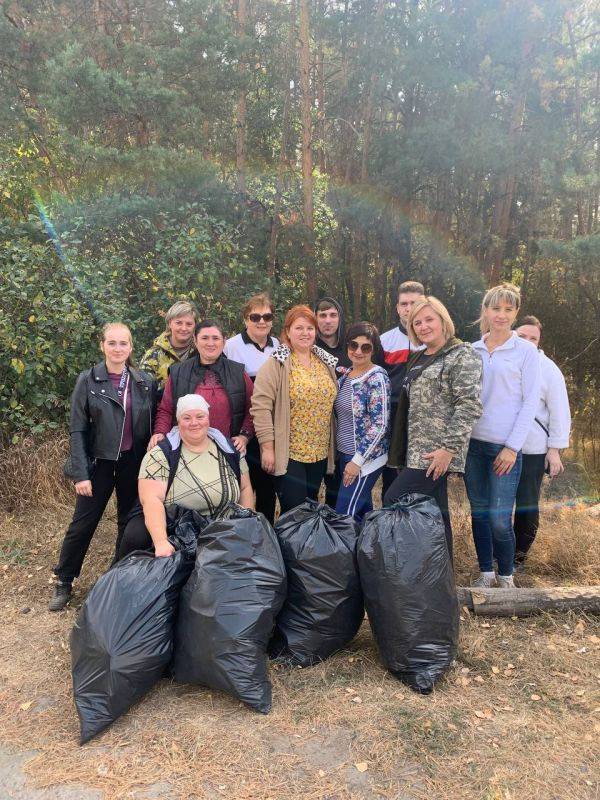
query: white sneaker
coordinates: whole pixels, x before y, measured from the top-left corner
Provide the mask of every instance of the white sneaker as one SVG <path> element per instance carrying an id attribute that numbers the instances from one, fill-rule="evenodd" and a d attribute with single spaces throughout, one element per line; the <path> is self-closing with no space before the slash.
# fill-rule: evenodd
<path id="1" fill-rule="evenodd" d="M 506 589 L 511 588 L 515 588 L 514 579 L 512 575 L 508 576 L 504 576 L 498 575 L 498 588 L 502 588 Z"/>
<path id="2" fill-rule="evenodd" d="M 480 572 L 480 576 L 471 583 L 471 586 L 475 587 L 486 588 L 492 588 L 496 586 L 496 575 L 494 571 L 490 572 Z"/>

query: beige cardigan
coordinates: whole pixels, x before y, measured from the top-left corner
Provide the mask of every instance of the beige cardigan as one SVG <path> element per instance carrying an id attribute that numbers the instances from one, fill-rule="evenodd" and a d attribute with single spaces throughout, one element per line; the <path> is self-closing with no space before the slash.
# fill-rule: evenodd
<path id="1" fill-rule="evenodd" d="M 251 414 L 253 418 L 256 435 L 259 444 L 274 442 L 275 456 L 275 475 L 280 476 L 286 474 L 289 457 L 290 429 L 290 408 L 289 385 L 290 361 L 291 349 L 286 345 L 280 345 L 257 372 L 251 404 Z M 321 348 L 313 345 L 312 352 L 326 365 L 337 390 L 337 380 L 335 370 L 337 359 Z M 330 475 L 334 472 L 335 455 L 335 429 L 334 418 L 332 413 L 327 471 Z"/>

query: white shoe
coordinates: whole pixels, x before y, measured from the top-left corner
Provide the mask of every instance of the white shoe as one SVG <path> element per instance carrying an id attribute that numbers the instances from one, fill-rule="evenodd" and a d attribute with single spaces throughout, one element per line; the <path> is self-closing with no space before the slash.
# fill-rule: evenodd
<path id="1" fill-rule="evenodd" d="M 503 589 L 515 588 L 514 579 L 512 575 L 508 576 L 504 576 L 498 575 L 498 588 L 505 588 Z"/>
<path id="2" fill-rule="evenodd" d="M 480 572 L 480 576 L 471 583 L 471 586 L 475 587 L 484 588 L 492 588 L 496 586 L 496 577 L 495 572 Z"/>

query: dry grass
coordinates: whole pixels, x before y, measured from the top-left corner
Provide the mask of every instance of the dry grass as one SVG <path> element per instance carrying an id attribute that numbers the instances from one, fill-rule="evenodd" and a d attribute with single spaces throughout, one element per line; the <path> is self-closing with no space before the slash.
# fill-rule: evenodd
<path id="1" fill-rule="evenodd" d="M 73 783 L 102 790 L 105 800 L 127 798 L 268 800 L 318 800 L 448 798 L 455 800 L 511 800 L 536 797 L 545 800 L 591 800 L 599 797 L 598 744 L 600 729 L 600 625 L 596 619 L 567 614 L 520 620 L 486 620 L 463 613 L 458 662 L 430 697 L 416 696 L 381 668 L 367 623 L 348 650 L 309 670 L 273 669 L 274 707 L 270 716 L 256 715 L 221 693 L 165 681 L 111 728 L 83 748 L 78 746 L 78 724 L 71 697 L 68 635 L 84 595 L 110 561 L 115 534 L 111 511 L 94 539 L 71 608 L 59 616 L 47 613 L 50 573 L 71 509 L 43 479 L 44 486 L 33 487 L 30 498 L 52 498 L 44 509 L 0 517 L 0 590 L 3 605 L 0 671 L 0 740 L 17 751 L 37 751 L 25 769 L 36 787 L 50 787 Z M 600 560 L 600 521 L 590 518 L 582 508 L 548 506 L 523 582 L 529 585 L 596 583 Z M 459 483 L 451 491 L 458 582 L 464 583 L 474 571 L 475 561 L 467 512 Z"/>
<path id="2" fill-rule="evenodd" d="M 49 509 L 71 501 L 72 490 L 62 471 L 68 451 L 68 436 L 55 436 L 40 442 L 39 437 L 29 437 L 22 439 L 18 446 L 8 447 L 0 452 L 0 507 L 9 512 L 25 513 L 35 508 Z"/>

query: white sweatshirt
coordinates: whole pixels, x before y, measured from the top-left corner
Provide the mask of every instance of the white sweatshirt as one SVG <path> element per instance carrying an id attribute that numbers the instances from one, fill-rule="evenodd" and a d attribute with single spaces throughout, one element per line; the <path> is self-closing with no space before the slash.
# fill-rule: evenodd
<path id="1" fill-rule="evenodd" d="M 513 330 L 510 338 L 490 354 L 483 338 L 472 345 L 483 361 L 483 374 L 481 398 L 483 405 L 483 413 L 472 430 L 471 437 L 478 440 L 503 445 L 515 451 L 520 451 L 531 428 L 539 405 L 541 376 L 540 361 L 537 349 L 532 343 L 520 338 Z"/>
<path id="2" fill-rule="evenodd" d="M 569 446 L 571 418 L 568 396 L 564 377 L 558 366 L 539 349 L 539 354 L 541 370 L 541 388 L 540 401 L 533 424 L 528 434 L 522 449 L 524 454 L 545 454 L 549 448 L 563 449 Z M 542 425 L 548 430 L 549 435 L 543 430 Z"/>

